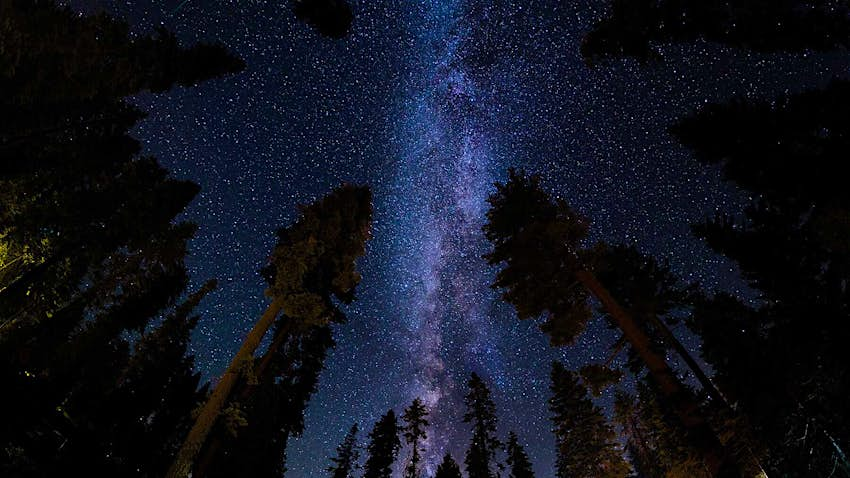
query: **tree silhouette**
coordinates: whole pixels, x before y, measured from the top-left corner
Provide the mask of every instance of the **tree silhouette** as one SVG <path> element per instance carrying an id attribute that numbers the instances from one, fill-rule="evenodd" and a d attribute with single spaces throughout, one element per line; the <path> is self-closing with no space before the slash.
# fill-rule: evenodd
<path id="1" fill-rule="evenodd" d="M 354 300 L 354 290 L 361 278 L 355 267 L 355 260 L 365 252 L 365 243 L 370 234 L 371 216 L 371 195 L 368 188 L 343 185 L 313 204 L 303 207 L 301 217 L 291 226 L 278 231 L 278 242 L 272 253 L 270 263 L 263 272 L 269 283 L 266 293 L 273 301 L 248 335 L 196 420 L 169 472 L 169 477 L 183 477 L 189 474 L 197 456 L 240 377 L 249 369 L 254 376 L 264 377 L 278 349 L 293 336 L 315 328 L 322 328 L 333 322 L 341 322 L 345 319 L 333 299 L 346 303 Z M 253 371 L 253 356 L 263 337 L 281 311 L 285 313 L 278 323 L 271 346 Z"/>
<path id="2" fill-rule="evenodd" d="M 392 466 L 401 447 L 401 443 L 398 436 L 400 431 L 395 414 L 393 410 L 389 410 L 375 425 L 369 436 L 370 442 L 367 449 L 368 453 L 368 457 L 365 465 L 364 478 L 388 478 L 391 476 Z"/>
<path id="3" fill-rule="evenodd" d="M 491 478 L 496 476 L 494 469 L 496 452 L 502 445 L 496 437 L 497 425 L 496 407 L 491 397 L 489 388 L 476 373 L 472 373 L 471 377 L 468 383 L 469 390 L 465 398 L 466 411 L 463 417 L 463 422 L 472 424 L 472 436 L 470 445 L 465 458 L 466 471 L 469 478 Z"/>
<path id="4" fill-rule="evenodd" d="M 638 386 L 639 393 L 637 403 L 634 397 L 621 392 L 616 395 L 614 420 L 621 426 L 633 467 L 640 475 L 648 478 L 657 477 L 683 478 L 690 477 L 710 477 L 701 461 L 698 452 L 689 446 L 680 426 L 676 423 L 675 418 L 666 413 L 655 397 L 648 384 L 639 381 Z"/>
<path id="5" fill-rule="evenodd" d="M 427 439 L 425 428 L 430 424 L 427 420 L 428 412 L 421 400 L 417 397 L 404 412 L 401 418 L 405 423 L 403 430 L 405 440 L 411 447 L 411 459 L 404 472 L 405 478 L 419 478 L 420 472 L 418 467 L 421 460 L 421 451 L 419 447 L 420 441 Z"/>
<path id="6" fill-rule="evenodd" d="M 507 456 L 506 463 L 509 469 L 509 478 L 534 478 L 534 474 L 531 463 L 523 447 L 519 444 L 517 435 L 513 432 L 509 432 L 508 441 L 506 447 Z"/>
<path id="7" fill-rule="evenodd" d="M 576 375 L 563 367 L 558 361 L 552 364 L 551 381 L 551 390 L 553 395 L 549 402 L 549 407 L 553 415 L 554 433 L 556 438 L 557 454 L 556 470 L 558 478 L 589 478 L 593 477 L 624 478 L 629 475 L 630 469 L 617 446 L 613 429 L 608 425 L 602 411 L 592 403 L 585 388 L 580 384 Z"/>
<path id="8" fill-rule="evenodd" d="M 491 205 L 483 231 L 494 247 L 486 257 L 491 264 L 505 264 L 496 277 L 493 287 L 503 289 L 502 298 L 515 306 L 519 319 L 545 318 L 540 328 L 549 335 L 553 345 L 571 344 L 584 329 L 591 316 L 587 295 L 593 294 L 609 318 L 620 330 L 632 349 L 646 367 L 659 392 L 673 409 L 712 472 L 722 472 L 735 466 L 707 422 L 690 392 L 681 384 L 661 353 L 654 349 L 652 340 L 643 327 L 614 299 L 609 291 L 596 277 L 591 269 L 596 251 L 581 245 L 588 231 L 587 221 L 573 212 L 563 200 L 553 201 L 541 188 L 538 179 L 510 169 L 508 183 L 497 185 L 497 191 L 488 199 Z"/>
<path id="9" fill-rule="evenodd" d="M 460 467 L 448 452 L 441 463 L 438 467 L 434 478 L 462 478 Z"/>
<path id="10" fill-rule="evenodd" d="M 850 272 L 850 252 L 844 239 L 850 229 L 850 202 L 839 168 L 849 132 L 840 112 L 850 101 L 850 84 L 835 81 L 824 90 L 787 95 L 771 101 L 733 101 L 724 105 L 710 105 L 672 129 L 702 163 L 720 166 L 725 178 L 747 191 L 753 197 L 741 215 L 722 215 L 693 227 L 712 249 L 735 261 L 751 287 L 760 293 L 761 303 L 753 307 L 723 293 L 700 301 L 688 324 L 704 338 L 703 356 L 717 371 L 718 382 L 754 426 L 756 434 L 769 447 L 768 471 L 800 474 L 829 473 L 835 462 L 835 446 L 846 447 L 850 440 L 850 418 L 843 400 L 850 391 L 843 349 L 850 337 L 843 323 L 850 307 L 846 285 Z"/>
<path id="11" fill-rule="evenodd" d="M 0 123 L 0 379 L 5 385 L 0 404 L 4 412 L 0 446 L 7 451 L 0 459 L 0 474 L 40 476 L 71 474 L 161 476 L 175 449 L 175 435 L 184 431 L 191 411 L 203 395 L 185 346 L 196 319 L 191 310 L 210 288 L 210 284 L 178 306 L 188 280 L 184 262 L 187 241 L 194 235 L 195 225 L 174 221 L 198 190 L 197 185 L 172 179 L 153 157 L 139 157 L 139 143 L 130 133 L 144 113 L 124 100 L 128 95 L 192 85 L 242 68 L 243 63 L 216 44 L 181 48 L 174 36 L 164 30 L 151 35 L 130 34 L 128 25 L 107 15 L 83 16 L 48 1 L 2 1 L 0 7 L 3 26 L 0 30 L 0 114 L 16 120 Z"/>
<path id="12" fill-rule="evenodd" d="M 758 52 L 803 51 L 811 50 L 824 51 L 847 48 L 850 44 L 850 6 L 846 1 L 762 0 L 705 0 L 697 2 L 685 2 L 674 0 L 613 0 L 609 14 L 594 26 L 583 42 L 582 53 L 587 60 L 627 56 L 645 60 L 657 57 L 657 45 L 702 40 L 751 49 Z"/>
<path id="13" fill-rule="evenodd" d="M 320 34 L 332 38 L 342 38 L 348 36 L 354 16 L 349 5 L 346 0 L 293 0 L 293 11 L 298 19 L 307 23 L 317 30 Z"/>
<path id="14" fill-rule="evenodd" d="M 355 423 L 346 435 L 343 441 L 337 448 L 337 455 L 331 459 L 333 464 L 327 470 L 330 474 L 332 478 L 353 478 L 354 472 L 358 465 L 359 455 L 357 444 L 358 425 Z"/>

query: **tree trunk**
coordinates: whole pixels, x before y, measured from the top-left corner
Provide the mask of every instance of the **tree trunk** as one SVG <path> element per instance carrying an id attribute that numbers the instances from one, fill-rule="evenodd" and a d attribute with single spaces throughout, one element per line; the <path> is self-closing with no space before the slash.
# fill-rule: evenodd
<path id="1" fill-rule="evenodd" d="M 258 383 L 262 383 L 271 379 L 271 376 L 267 376 L 269 366 L 273 357 L 286 340 L 292 336 L 292 328 L 291 323 L 279 330 L 274 339 L 261 359 L 259 364 L 254 372 Z M 223 444 L 223 441 L 219 433 L 211 438 L 207 446 L 203 448 L 203 454 L 197 464 L 193 478 L 202 478 L 207 475 L 207 471 L 213 463 Z M 254 391 L 256 386 L 243 382 L 241 388 L 238 392 L 237 398 L 238 402 L 247 399 Z"/>
<path id="2" fill-rule="evenodd" d="M 685 428 L 692 443 L 701 453 L 705 463 L 712 476 L 723 477 L 740 476 L 727 472 L 730 456 L 725 452 L 722 445 L 699 411 L 698 405 L 678 380 L 664 358 L 653 350 L 650 345 L 650 339 L 634 320 L 616 301 L 592 273 L 584 270 L 578 270 L 575 275 L 578 280 L 595 296 L 621 330 L 624 336 L 647 367 L 662 396 L 674 407 L 675 413 Z"/>
<path id="3" fill-rule="evenodd" d="M 267 309 L 260 319 L 253 327 L 204 406 L 180 448 L 166 476 L 170 478 L 187 478 L 191 472 L 194 462 L 216 420 L 241 374 L 243 367 L 251 364 L 255 352 L 265 334 L 274 322 L 282 307 L 282 299 L 276 299 Z"/>
<path id="4" fill-rule="evenodd" d="M 727 399 L 702 369 L 691 354 L 675 336 L 665 323 L 654 314 L 649 317 L 651 322 L 662 335 L 664 341 L 670 345 L 686 363 L 709 396 L 718 400 L 722 408 L 730 413 L 735 414 L 736 412 Z M 762 478 L 767 478 L 767 474 L 762 467 L 759 460 L 748 446 L 745 450 L 745 456 L 738 458 L 741 460 L 740 464 L 744 470 L 753 470 L 755 476 Z"/>

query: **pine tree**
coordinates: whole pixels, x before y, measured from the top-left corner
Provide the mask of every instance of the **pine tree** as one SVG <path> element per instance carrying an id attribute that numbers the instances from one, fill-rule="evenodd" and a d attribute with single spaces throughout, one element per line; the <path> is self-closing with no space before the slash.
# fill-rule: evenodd
<path id="1" fill-rule="evenodd" d="M 358 425 L 355 423 L 346 435 L 343 441 L 337 448 L 337 455 L 331 459 L 333 464 L 327 469 L 332 478 L 353 478 L 354 472 L 358 465 L 359 453 L 357 446 L 357 441 Z"/>
<path id="2" fill-rule="evenodd" d="M 294 336 L 311 329 L 325 327 L 334 322 L 344 322 L 345 318 L 333 299 L 349 304 L 354 298 L 354 290 L 361 278 L 355 267 L 355 260 L 365 252 L 365 243 L 370 234 L 371 216 L 371 195 L 368 188 L 343 185 L 317 202 L 302 208 L 301 218 L 293 225 L 278 231 L 278 242 L 273 251 L 270 264 L 262 271 L 269 284 L 266 294 L 272 298 L 272 302 L 250 332 L 214 390 L 188 435 L 168 475 L 172 478 L 188 476 L 216 421 L 247 368 L 257 377 L 265 377 L 278 349 Z M 279 320 L 269 349 L 253 371 L 253 356 L 263 337 L 282 311 L 284 315 Z"/>
<path id="3" fill-rule="evenodd" d="M 0 248 L 5 251 L 0 268 L 0 378 L 5 386 L 0 406 L 4 411 L 0 448 L 10 451 L 0 457 L 0 474 L 50 476 L 59 474 L 162 475 L 161 462 L 174 451 L 166 436 L 177 429 L 196 399 L 197 378 L 185 369 L 180 336 L 191 323 L 163 325 L 176 334 L 169 350 L 171 378 L 155 374 L 136 377 L 140 387 L 151 386 L 175 402 L 165 411 L 142 390 L 130 389 L 125 381 L 142 358 L 133 354 L 127 337 L 137 338 L 154 319 L 168 315 L 186 287 L 185 246 L 196 227 L 173 223 L 198 190 L 197 185 L 172 179 L 153 157 L 138 157 L 139 143 L 130 132 L 145 114 L 123 98 L 145 91 L 165 91 L 176 85 L 188 86 L 242 68 L 242 62 L 214 44 L 180 48 L 174 36 L 162 30 L 153 36 L 131 35 L 126 24 L 107 15 L 81 16 L 50 1 L 0 1 L 0 91 L 0 116 L 16 120 L 0 122 Z M 127 446 L 128 427 L 144 449 Z M 115 406 L 128 394 L 126 407 Z"/>
<path id="4" fill-rule="evenodd" d="M 613 429 L 608 425 L 602 411 L 592 403 L 585 388 L 580 384 L 576 375 L 563 367 L 559 362 L 553 362 L 551 377 L 551 390 L 553 395 L 549 402 L 554 428 L 557 450 L 557 477 L 562 478 L 624 478 L 629 475 L 630 469 L 617 446 Z"/>
<path id="5" fill-rule="evenodd" d="M 507 454 L 506 462 L 509 468 L 509 478 L 534 478 L 534 474 L 530 460 L 523 447 L 519 444 L 517 435 L 510 431 L 506 448 Z"/>
<path id="6" fill-rule="evenodd" d="M 405 440 L 407 444 L 411 446 L 411 457 L 409 462 L 404 471 L 405 478 L 419 478 L 420 474 L 419 464 L 421 460 L 421 455 L 420 442 L 427 438 L 425 428 L 430 424 L 427 420 L 428 412 L 420 398 L 416 398 L 404 412 L 401 418 L 405 423 L 403 430 Z"/>
<path id="7" fill-rule="evenodd" d="M 850 101 L 850 84 L 836 81 L 823 90 L 783 96 L 772 101 L 736 100 L 724 105 L 710 105 L 673 128 L 673 132 L 695 152 L 696 159 L 708 165 L 719 165 L 725 178 L 749 192 L 753 198 L 740 215 L 723 215 L 693 227 L 711 248 L 736 262 L 748 283 L 761 294 L 763 301 L 755 308 L 723 293 L 699 302 L 689 325 L 704 338 L 703 356 L 717 370 L 719 383 L 755 428 L 756 436 L 769 446 L 768 472 L 804 475 L 814 473 L 828 474 L 834 463 L 833 441 L 846 449 L 850 440 L 850 417 L 843 399 L 850 391 L 847 370 L 843 366 L 845 345 L 850 337 L 842 323 L 850 308 L 850 296 L 845 286 L 850 273 L 850 252 L 844 239 L 850 229 L 850 200 L 839 169 L 848 134 L 841 112 Z"/>
<path id="8" fill-rule="evenodd" d="M 460 467 L 448 452 L 441 463 L 438 467 L 434 478 L 462 478 Z"/>
<path id="9" fill-rule="evenodd" d="M 586 59 L 629 56 L 644 60 L 659 56 L 653 46 L 660 44 L 695 42 L 701 40 L 750 49 L 760 52 L 801 52 L 810 50 L 825 51 L 847 48 L 850 44 L 850 6 L 846 1 L 760 0 L 705 0 L 697 2 L 685 2 L 673 0 L 614 0 L 608 15 L 596 24 L 584 40 L 582 53 Z"/>
<path id="10" fill-rule="evenodd" d="M 622 392 L 618 393 L 615 403 L 614 419 L 621 427 L 626 449 L 629 453 L 633 467 L 638 474 L 647 478 L 690 478 L 710 477 L 701 461 L 698 452 L 689 446 L 681 428 L 659 403 L 649 384 L 642 382 L 638 382 L 638 399 Z"/>
<path id="11" fill-rule="evenodd" d="M 497 424 L 496 406 L 491 397 L 489 388 L 476 373 L 472 373 L 471 377 L 468 383 L 469 390 L 465 398 L 466 411 L 463 417 L 463 422 L 472 424 L 472 436 L 470 445 L 465 458 L 466 471 L 469 478 L 492 478 L 496 476 L 494 468 L 497 450 L 501 447 L 500 441 L 496 438 Z"/>
<path id="12" fill-rule="evenodd" d="M 400 431 L 395 414 L 393 410 L 389 410 L 375 425 L 369 436 L 370 442 L 367 449 L 368 457 L 365 465 L 364 478 L 388 478 L 391 476 L 392 466 L 396 459 L 397 454 L 401 447 L 401 443 L 398 435 Z"/>
<path id="13" fill-rule="evenodd" d="M 497 191 L 488 199 L 491 205 L 483 231 L 494 247 L 486 257 L 491 264 L 506 264 L 498 273 L 493 287 L 505 290 L 501 296 L 514 306 L 520 319 L 534 319 L 543 315 L 542 330 L 549 335 L 553 345 L 565 345 L 574 342 L 592 316 L 588 301 L 590 293 L 598 300 L 611 322 L 618 327 L 638 358 L 647 368 L 658 391 L 675 411 L 680 421 L 688 430 L 688 435 L 701 452 L 706 463 L 715 472 L 736 466 L 701 412 L 695 399 L 681 383 L 666 362 L 664 355 L 654 348 L 652 338 L 635 318 L 624 309 L 595 275 L 592 268 L 597 250 L 581 246 L 588 232 L 588 221 L 574 213 L 563 200 L 553 201 L 541 187 L 538 179 L 510 169 L 508 183 L 497 185 Z"/>

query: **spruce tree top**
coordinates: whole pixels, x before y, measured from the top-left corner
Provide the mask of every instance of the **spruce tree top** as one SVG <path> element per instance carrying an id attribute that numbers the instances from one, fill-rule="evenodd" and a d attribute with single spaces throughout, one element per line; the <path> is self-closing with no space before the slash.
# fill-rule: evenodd
<path id="1" fill-rule="evenodd" d="M 502 298 L 515 306 L 519 319 L 532 319 L 545 315 L 541 329 L 548 334 L 553 345 L 570 345 L 584 329 L 591 315 L 587 302 L 587 291 L 582 287 L 576 287 L 575 271 L 581 268 L 590 253 L 580 246 L 588 232 L 588 221 L 573 211 L 563 200 L 552 200 L 541 187 L 539 178 L 511 169 L 506 184 L 496 184 L 497 191 L 487 199 L 491 206 L 487 214 L 488 221 L 483 229 L 494 250 L 485 256 L 490 264 L 504 264 L 492 286 L 503 290 Z"/>

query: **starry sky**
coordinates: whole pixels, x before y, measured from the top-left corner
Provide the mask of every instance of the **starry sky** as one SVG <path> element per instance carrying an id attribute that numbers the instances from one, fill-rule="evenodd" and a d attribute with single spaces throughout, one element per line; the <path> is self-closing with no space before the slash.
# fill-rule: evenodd
<path id="1" fill-rule="evenodd" d="M 493 182 L 504 180 L 508 166 L 541 174 L 547 188 L 593 220 L 593 238 L 633 244 L 667 262 L 686 280 L 703 282 L 707 287 L 746 293 L 732 265 L 715 256 L 689 234 L 689 224 L 722 211 L 735 211 L 745 198 L 720 180 L 717 171 L 700 167 L 666 131 L 671 122 L 704 104 L 740 95 L 763 97 L 820 85 L 848 71 L 848 60 L 833 56 L 753 55 L 705 44 L 664 49 L 665 63 L 643 66 L 628 60 L 588 67 L 578 53 L 581 37 L 605 11 L 606 1 L 354 0 L 355 21 L 349 38 L 329 41 L 295 20 L 283 0 L 71 0 L 72 7 L 84 13 L 104 10 L 127 19 L 139 33 L 164 25 L 186 42 L 219 40 L 247 61 L 246 71 L 192 88 L 134 99 L 151 114 L 136 131 L 147 153 L 155 155 L 178 177 L 196 181 L 203 189 L 184 217 L 201 225 L 188 259 L 195 285 L 215 276 L 220 289 L 204 301 L 192 347 L 199 370 L 212 380 L 221 373 L 267 302 L 258 269 L 270 254 L 276 229 L 294 220 L 297 204 L 310 202 L 344 181 L 371 185 L 375 209 L 373 237 L 360 267 L 364 277 L 356 303 L 346 309 L 350 323 L 336 328 L 336 342 L 307 413 L 305 437 L 290 442 L 288 477 L 322 477 L 330 455 L 353 421 L 368 429 L 390 407 L 399 412 L 417 396 L 432 408 L 426 462 L 431 469 L 447 450 L 461 462 L 470 435 L 461 420 L 466 379 L 475 370 L 491 385 L 499 412 L 501 434 L 516 431 L 542 477 L 552 475 L 554 451 L 546 407 L 549 363 L 556 358 L 573 367 L 602 358 L 615 337 L 600 324 L 593 324 L 575 347 L 553 350 L 533 322 L 519 322 L 488 286 L 495 272 L 480 257 L 488 248 L 480 230 Z M 697 344 L 677 329 L 692 349 Z"/>

